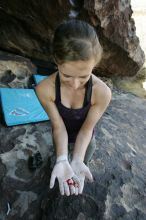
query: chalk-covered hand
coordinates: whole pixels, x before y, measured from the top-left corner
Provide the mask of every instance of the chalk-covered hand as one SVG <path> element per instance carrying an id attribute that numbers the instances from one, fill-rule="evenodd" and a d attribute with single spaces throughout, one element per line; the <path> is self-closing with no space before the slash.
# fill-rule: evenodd
<path id="1" fill-rule="evenodd" d="M 77 195 L 82 193 L 83 191 L 85 178 L 86 178 L 90 181 L 92 182 L 93 181 L 93 177 L 90 171 L 90 170 L 81 160 L 77 159 L 78 160 L 73 159 L 71 163 L 72 170 L 73 170 L 75 174 L 79 179 L 80 183 L 79 187 L 76 187 L 75 190 L 76 190 L 75 193 Z"/>
<path id="2" fill-rule="evenodd" d="M 75 192 L 75 188 L 76 187 L 72 186 L 71 190 L 67 182 L 68 179 L 76 179 L 76 183 L 77 181 L 80 186 L 78 178 L 75 175 L 69 163 L 67 158 L 63 159 L 64 157 L 60 156 L 62 157 L 58 158 L 52 172 L 50 182 L 50 188 L 53 188 L 55 183 L 56 178 L 57 178 L 59 183 L 59 187 L 61 195 L 65 195 L 69 196 L 70 194 L 74 194 Z"/>

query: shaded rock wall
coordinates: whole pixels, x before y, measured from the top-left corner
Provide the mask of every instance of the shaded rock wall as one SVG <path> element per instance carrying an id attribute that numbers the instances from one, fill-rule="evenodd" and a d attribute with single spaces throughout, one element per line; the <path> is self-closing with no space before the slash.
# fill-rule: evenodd
<path id="1" fill-rule="evenodd" d="M 17 55 L 8 54 L 0 51 L 0 88 L 6 87 L 9 88 L 27 88 L 31 86 L 32 86 L 31 79 L 32 74 L 35 74 L 37 70 L 36 69 L 35 65 L 28 59 Z"/>
<path id="2" fill-rule="evenodd" d="M 96 70 L 95 73 L 99 75 L 111 76 L 112 75 L 135 75 L 137 72 L 144 62 L 144 54 L 139 45 L 139 41 L 136 35 L 134 22 L 131 18 L 132 12 L 130 5 L 130 0 L 112 0 L 104 1 L 96 0 L 92 1 L 88 0 L 82 0 L 78 1 L 74 0 L 67 1 L 69 0 L 43 1 L 27 0 L 22 1 L 16 0 L 12 1 L 8 0 L 6 1 L 2 0 L 0 3 L 0 47 L 2 50 L 6 50 L 26 56 L 52 62 L 51 51 L 51 42 L 54 30 L 59 23 L 66 19 L 72 18 L 73 17 L 85 20 L 95 27 L 98 33 L 104 49 L 104 53 L 103 58 L 99 66 Z"/>
<path id="3" fill-rule="evenodd" d="M 100 64 L 98 74 L 103 71 L 109 75 L 134 75 L 142 65 L 144 62 L 144 54 L 141 49 L 139 44 L 139 40 L 136 35 L 135 31 L 136 31 L 134 20 L 131 18 L 132 14 L 132 10 L 130 4 L 130 0 L 114 0 L 110 1 L 85 1 L 84 6 L 89 15 L 89 19 L 93 25 L 97 28 L 100 34 L 100 38 L 104 49 L 104 55 L 101 63 Z"/>

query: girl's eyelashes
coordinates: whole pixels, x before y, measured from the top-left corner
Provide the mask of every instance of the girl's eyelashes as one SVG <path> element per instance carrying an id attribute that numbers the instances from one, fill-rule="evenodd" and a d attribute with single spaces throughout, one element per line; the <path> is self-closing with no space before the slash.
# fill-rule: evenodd
<path id="1" fill-rule="evenodd" d="M 79 78 L 84 79 L 90 76 L 87 76 L 89 75 L 85 76 L 79 76 Z M 71 78 L 73 77 L 65 74 L 62 75 L 67 78 Z"/>
<path id="2" fill-rule="evenodd" d="M 84 79 L 90 76 L 87 76 L 89 75 L 85 76 L 78 77 Z"/>
<path id="3" fill-rule="evenodd" d="M 73 77 L 68 75 L 62 74 L 65 76 L 63 77 L 69 78 Z"/>

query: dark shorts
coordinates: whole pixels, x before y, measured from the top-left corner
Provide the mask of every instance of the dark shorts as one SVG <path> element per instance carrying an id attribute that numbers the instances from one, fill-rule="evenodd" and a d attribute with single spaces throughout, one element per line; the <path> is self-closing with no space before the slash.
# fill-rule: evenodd
<path id="1" fill-rule="evenodd" d="M 96 140 L 94 135 L 93 135 L 91 140 L 87 148 L 84 160 L 84 163 L 87 164 L 91 159 L 96 149 Z M 69 158 L 71 161 L 74 145 L 74 143 L 70 143 L 68 144 L 69 154 Z"/>
<path id="2" fill-rule="evenodd" d="M 85 154 L 84 163 L 87 164 L 91 159 L 96 149 L 96 141 L 94 133 L 94 131 L 90 142 L 88 146 Z M 70 162 L 72 158 L 72 155 L 74 147 L 74 143 L 69 143 L 68 145 L 68 149 L 69 153 L 68 156 Z M 54 149 L 56 149 L 55 146 L 54 139 L 53 142 Z M 53 134 L 52 132 L 52 136 L 53 138 Z"/>

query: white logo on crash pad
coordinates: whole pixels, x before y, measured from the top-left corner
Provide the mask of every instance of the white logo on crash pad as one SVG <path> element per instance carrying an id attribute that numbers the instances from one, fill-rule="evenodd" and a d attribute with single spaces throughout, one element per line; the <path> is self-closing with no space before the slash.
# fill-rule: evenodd
<path id="1" fill-rule="evenodd" d="M 25 116 L 29 114 L 29 113 L 31 113 L 26 110 L 22 108 L 19 107 L 15 109 L 10 112 L 9 115 L 18 116 Z"/>
<path id="2" fill-rule="evenodd" d="M 32 95 L 29 93 L 25 93 L 23 94 L 18 94 L 21 96 L 29 98 L 32 98 Z"/>

